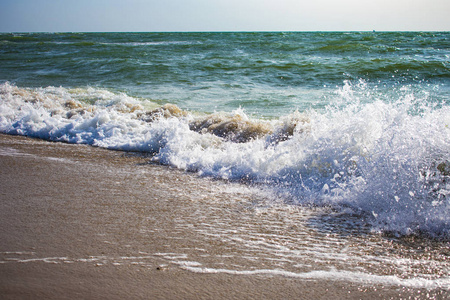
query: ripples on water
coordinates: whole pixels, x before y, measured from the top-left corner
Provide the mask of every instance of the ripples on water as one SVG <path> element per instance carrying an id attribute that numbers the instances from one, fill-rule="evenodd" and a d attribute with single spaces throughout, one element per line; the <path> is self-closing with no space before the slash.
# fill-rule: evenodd
<path id="1" fill-rule="evenodd" d="M 406 286 L 448 286 L 448 258 L 450 173 L 449 42 L 448 33 L 210 33 L 0 34 L 1 71 L 0 130 L 5 133 L 25 135 L 56 141 L 87 144 L 112 149 L 150 153 L 151 161 L 173 166 L 205 176 L 244 183 L 250 187 L 257 187 L 271 195 L 267 207 L 256 204 L 238 209 L 239 223 L 223 214 L 219 202 L 200 210 L 191 221 L 179 220 L 179 231 L 194 231 L 202 242 L 216 243 L 221 253 L 190 252 L 173 261 L 193 271 L 206 272 L 281 273 L 291 276 L 360 277 L 379 282 L 395 281 Z M 226 265 L 227 257 L 232 257 L 233 265 Z"/>

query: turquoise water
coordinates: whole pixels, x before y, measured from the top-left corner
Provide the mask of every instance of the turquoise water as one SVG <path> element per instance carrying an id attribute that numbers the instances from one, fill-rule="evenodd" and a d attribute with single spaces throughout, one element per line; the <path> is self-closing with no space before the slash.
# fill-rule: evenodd
<path id="1" fill-rule="evenodd" d="M 423 234 L 448 240 L 450 230 L 450 32 L 423 33 L 417 32 L 281 33 L 72 33 L 0 34 L 0 132 L 24 135 L 56 141 L 87 144 L 116 150 L 145 152 L 151 156 L 149 160 L 212 177 L 255 184 L 276 198 L 297 205 L 329 206 L 338 211 L 359 216 L 376 231 L 402 235 Z"/>
<path id="2" fill-rule="evenodd" d="M 265 117 L 279 117 L 296 109 L 323 108 L 327 105 L 337 89 L 347 81 L 355 83 L 363 79 L 369 86 L 371 92 L 390 101 L 390 89 L 398 90 L 405 86 L 419 93 L 430 93 L 431 100 L 448 102 L 449 80 L 450 33 L 442 32 L 425 33 L 321 32 L 313 33 L 290 32 L 286 33 L 108 33 L 0 34 L 0 81 L 9 81 L 21 87 L 63 86 L 69 88 L 87 86 L 125 93 L 130 96 L 146 98 L 159 103 L 174 103 L 184 109 L 209 112 L 218 111 L 230 111 L 240 106 L 250 113 Z"/>

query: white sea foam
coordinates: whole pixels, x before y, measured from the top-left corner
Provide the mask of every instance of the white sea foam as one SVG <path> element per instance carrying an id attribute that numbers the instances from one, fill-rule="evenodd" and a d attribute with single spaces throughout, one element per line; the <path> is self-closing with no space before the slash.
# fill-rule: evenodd
<path id="1" fill-rule="evenodd" d="M 450 107 L 429 101 L 426 95 L 416 94 L 405 87 L 390 97 L 368 90 L 363 83 L 356 87 L 347 83 L 337 91 L 336 101 L 325 110 L 297 113 L 272 121 L 252 120 L 241 109 L 231 113 L 219 113 L 207 128 L 193 130 L 192 124 L 201 117 L 186 113 L 166 115 L 164 110 L 149 114 L 157 106 L 149 101 L 97 89 L 76 89 L 56 88 L 24 89 L 5 83 L 0 86 L 0 132 L 31 136 L 50 140 L 89 144 L 111 149 L 154 153 L 153 160 L 209 176 L 233 180 L 243 180 L 264 185 L 285 199 L 299 204 L 328 205 L 340 210 L 348 210 L 365 216 L 375 230 L 390 231 L 401 234 L 426 233 L 436 237 L 450 238 Z M 247 139 L 241 137 L 243 133 L 253 134 Z M 267 131 L 261 130 L 262 126 L 269 126 Z"/>
<path id="2" fill-rule="evenodd" d="M 198 273 L 223 273 L 237 275 L 277 275 L 296 278 L 307 279 L 324 279 L 345 281 L 366 284 L 396 285 L 401 286 L 417 288 L 435 289 L 437 288 L 446 289 L 450 289 L 450 278 L 446 277 L 437 279 L 416 278 L 404 279 L 397 276 L 385 275 L 376 275 L 367 273 L 335 270 L 319 270 L 302 273 L 291 272 L 278 269 L 266 269 L 246 270 L 240 271 L 240 270 L 207 268 L 195 266 L 185 265 L 183 268 L 190 271 Z"/>
<path id="3" fill-rule="evenodd" d="M 365 285 L 372 285 L 377 284 L 387 286 L 400 286 L 421 289 L 439 289 L 450 290 L 450 277 L 444 276 L 437 278 L 428 278 L 425 276 L 404 278 L 394 275 L 380 275 L 359 271 L 340 270 L 332 268 L 302 272 L 289 271 L 277 268 L 271 269 L 233 269 L 204 267 L 201 262 L 185 260 L 188 255 L 177 253 L 156 253 L 151 255 L 139 256 L 129 256 L 113 257 L 107 256 L 69 257 L 65 256 L 61 257 L 35 257 L 35 252 L 3 252 L 3 254 L 9 255 L 32 256 L 28 258 L 18 257 L 10 257 L 0 260 L 0 264 L 15 263 L 37 263 L 60 264 L 87 263 L 93 263 L 97 266 L 112 264 L 116 266 L 129 264 L 134 265 L 140 265 L 150 267 L 154 266 L 153 260 L 157 257 L 162 257 L 186 270 L 197 273 L 214 274 L 220 273 L 236 275 L 249 276 L 257 275 L 264 276 L 281 276 L 311 280 L 328 280 L 350 282 Z M 168 265 L 164 264 L 159 266 L 167 269 Z"/>
<path id="4" fill-rule="evenodd" d="M 108 45 L 112 45 L 131 46 L 157 46 L 176 45 L 188 45 L 197 44 L 200 42 L 180 41 L 164 41 L 160 42 L 128 42 L 118 43 L 120 42 L 114 43 L 104 43 L 102 44 Z"/>

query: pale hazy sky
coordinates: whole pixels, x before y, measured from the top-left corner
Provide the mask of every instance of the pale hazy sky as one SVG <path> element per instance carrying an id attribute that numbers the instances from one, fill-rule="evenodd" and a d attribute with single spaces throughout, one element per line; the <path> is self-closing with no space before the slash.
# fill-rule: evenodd
<path id="1" fill-rule="evenodd" d="M 387 30 L 414 31 L 450 31 L 450 0 L 0 0 L 0 32 L 84 32 L 95 31 L 99 32 L 110 31 L 357 31 L 374 30 L 383 31 Z"/>

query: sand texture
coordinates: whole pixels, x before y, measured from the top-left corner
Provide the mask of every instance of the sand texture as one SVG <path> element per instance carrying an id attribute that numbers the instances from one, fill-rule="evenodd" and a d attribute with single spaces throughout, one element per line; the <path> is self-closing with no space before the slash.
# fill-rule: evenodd
<path id="1" fill-rule="evenodd" d="M 237 209 L 250 200 L 233 193 L 234 201 L 218 206 L 220 198 L 230 198 L 230 193 L 225 192 L 232 184 L 203 178 L 164 166 L 148 164 L 148 157 L 86 146 L 54 143 L 14 136 L 0 135 L 0 299 L 371 299 L 424 298 L 433 297 L 445 299 L 449 291 L 438 290 L 410 289 L 405 287 L 361 284 L 343 280 L 297 278 L 271 274 L 256 274 L 202 273 L 189 270 L 189 259 L 184 263 L 173 263 L 169 255 L 183 253 L 188 257 L 201 251 L 213 261 L 225 247 L 218 239 L 207 240 L 194 230 L 180 230 L 191 224 L 196 225 L 191 219 L 209 218 L 213 208 L 218 216 L 225 215 L 233 222 L 239 222 L 244 213 Z M 239 264 L 239 258 L 235 257 L 227 261 L 227 265 Z M 179 222 L 185 222 L 185 227 L 180 227 Z M 208 206 L 209 211 L 201 211 Z"/>

